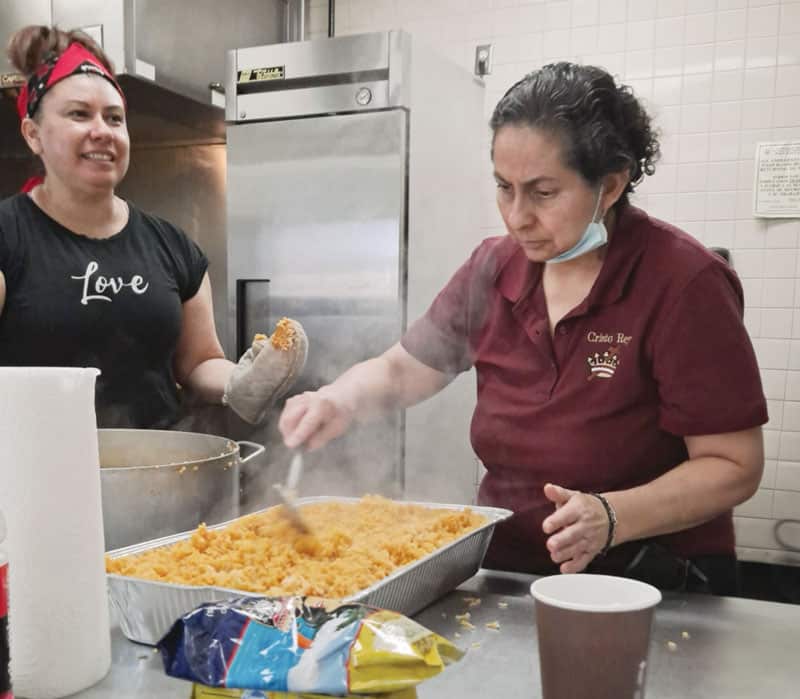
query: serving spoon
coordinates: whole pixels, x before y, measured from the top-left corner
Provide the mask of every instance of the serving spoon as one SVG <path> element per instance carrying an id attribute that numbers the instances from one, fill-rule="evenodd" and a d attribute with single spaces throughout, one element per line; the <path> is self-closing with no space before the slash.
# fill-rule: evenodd
<path id="1" fill-rule="evenodd" d="M 294 454 L 291 460 L 287 477 L 285 484 L 275 483 L 274 487 L 278 493 L 283 506 L 281 512 L 298 531 L 304 534 L 309 534 L 311 531 L 308 525 L 300 513 L 296 503 L 297 492 L 297 488 L 303 469 L 303 454 L 298 450 Z"/>

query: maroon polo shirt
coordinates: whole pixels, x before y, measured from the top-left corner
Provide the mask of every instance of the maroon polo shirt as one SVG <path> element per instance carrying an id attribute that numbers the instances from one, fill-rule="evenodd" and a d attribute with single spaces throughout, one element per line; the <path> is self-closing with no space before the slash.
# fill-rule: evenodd
<path id="1" fill-rule="evenodd" d="M 439 294 L 425 315 L 411 326 L 401 341 L 407 351 L 425 364 L 447 374 L 477 368 L 477 401 L 471 425 L 471 444 L 487 470 L 479 490 L 479 503 L 510 508 L 516 515 L 496 529 L 486 564 L 507 569 L 541 572 L 553 570 L 540 524 L 554 509 L 541 490 L 547 481 L 582 491 L 622 491 L 651 481 L 688 458 L 683 436 L 733 432 L 763 424 L 768 417 L 755 356 L 742 320 L 744 298 L 738 278 L 723 260 L 683 232 L 628 205 L 620 213 L 599 275 L 586 299 L 559 321 L 551 337 L 542 282 L 543 264 L 530 262 L 510 236 L 485 239 Z M 735 551 L 731 511 L 697 527 L 658 538 L 660 542 L 681 556 L 731 554 Z M 640 547 L 634 541 L 611 550 L 606 567 L 621 569 Z"/>

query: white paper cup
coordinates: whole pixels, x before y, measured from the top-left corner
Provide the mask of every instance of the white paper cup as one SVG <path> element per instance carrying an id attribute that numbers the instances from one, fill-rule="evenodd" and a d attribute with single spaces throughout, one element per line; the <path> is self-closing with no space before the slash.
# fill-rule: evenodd
<path id="1" fill-rule="evenodd" d="M 535 600 L 536 619 L 543 699 L 642 699 L 644 691 L 650 634 L 654 609 L 661 599 L 661 592 L 651 585 L 622 577 L 584 574 L 565 574 L 540 578 L 531 585 L 531 593 Z"/>

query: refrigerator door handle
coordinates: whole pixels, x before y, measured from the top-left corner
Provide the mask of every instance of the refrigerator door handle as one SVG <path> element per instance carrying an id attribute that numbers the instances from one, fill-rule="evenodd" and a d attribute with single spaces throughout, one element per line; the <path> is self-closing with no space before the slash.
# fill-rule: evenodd
<path id="1" fill-rule="evenodd" d="M 269 284 L 270 279 L 264 278 L 248 278 L 246 279 L 236 279 L 235 286 L 235 326 L 236 348 L 236 360 L 242 355 L 252 343 L 253 328 L 248 328 L 248 301 L 247 290 L 249 285 L 262 284 Z M 267 296 L 265 313 L 259 313 L 259 318 L 265 321 L 269 318 L 268 296 Z M 269 334 L 269 328 L 261 328 L 260 331 Z"/>

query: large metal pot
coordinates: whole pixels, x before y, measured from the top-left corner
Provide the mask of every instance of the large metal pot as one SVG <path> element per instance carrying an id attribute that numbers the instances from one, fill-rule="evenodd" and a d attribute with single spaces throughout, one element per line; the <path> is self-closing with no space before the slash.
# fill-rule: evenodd
<path id="1" fill-rule="evenodd" d="M 101 473 L 102 503 L 106 551 L 195 528 L 200 523 L 213 524 L 237 517 L 239 513 L 240 481 L 240 466 L 266 451 L 262 445 L 243 441 L 235 442 L 222 437 L 189 432 L 129 429 L 99 429 L 98 433 Z M 244 458 L 240 457 L 241 446 L 254 450 Z"/>

